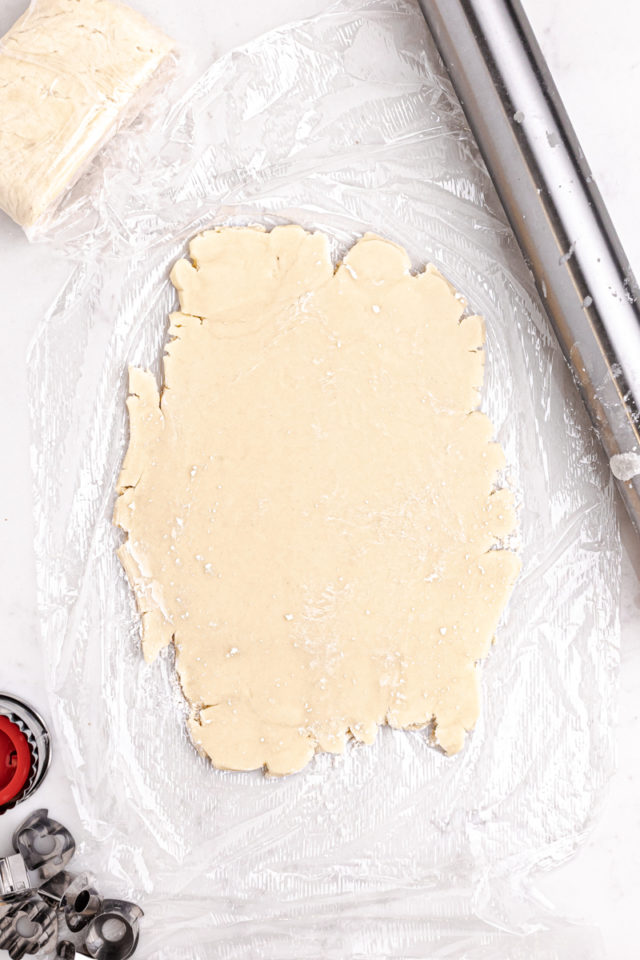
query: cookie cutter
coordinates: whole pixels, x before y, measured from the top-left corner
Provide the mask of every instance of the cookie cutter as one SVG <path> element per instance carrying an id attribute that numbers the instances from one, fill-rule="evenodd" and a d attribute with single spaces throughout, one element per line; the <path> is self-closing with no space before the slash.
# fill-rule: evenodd
<path id="1" fill-rule="evenodd" d="M 6 693 L 0 693 L 0 814 L 11 808 L 29 797 L 43 780 L 49 768 L 51 759 L 51 742 L 49 733 L 43 719 L 34 708 Z"/>
<path id="2" fill-rule="evenodd" d="M 39 894 L 57 905 L 61 903 L 69 886 L 75 881 L 75 875 L 63 870 L 56 874 L 39 887 Z"/>
<path id="3" fill-rule="evenodd" d="M 84 950 L 88 956 L 100 960 L 127 960 L 136 949 L 139 937 L 139 920 L 143 915 L 141 908 L 134 903 L 106 898 L 102 903 L 100 911 L 90 922 L 84 944 Z"/>
<path id="4" fill-rule="evenodd" d="M 75 933 L 85 928 L 90 921 L 98 914 L 102 906 L 102 900 L 93 885 L 90 877 L 85 873 L 74 878 L 65 891 L 59 905 L 64 911 L 65 922 L 69 930 Z"/>
<path id="5" fill-rule="evenodd" d="M 0 899 L 8 900 L 26 894 L 30 889 L 30 883 L 26 866 L 22 857 L 18 853 L 4 858 L 0 858 Z"/>
<path id="6" fill-rule="evenodd" d="M 66 902 L 64 913 L 60 913 L 68 933 L 63 933 L 63 938 L 58 942 L 56 956 L 61 960 L 73 960 L 76 956 L 81 955 L 100 960 L 127 960 L 135 951 L 139 938 L 139 921 L 144 912 L 134 903 L 112 899 L 101 900 L 84 875 L 75 879 L 69 887 L 65 897 L 60 902 L 61 906 Z"/>
<path id="7" fill-rule="evenodd" d="M 28 954 L 55 949 L 58 960 L 73 960 L 78 955 L 103 960 L 127 960 L 135 951 L 139 938 L 139 921 L 144 911 L 136 904 L 125 900 L 102 899 L 95 886 L 94 878 L 88 873 L 74 875 L 65 869 L 75 852 L 75 841 L 70 831 L 57 821 L 49 817 L 47 809 L 43 808 L 34 812 L 18 827 L 13 836 L 14 854 L 0 860 L 0 948 L 8 949 L 11 960 L 18 960 Z"/>
<path id="8" fill-rule="evenodd" d="M 36 872 L 42 882 L 49 880 L 58 874 L 65 868 L 75 853 L 75 840 L 69 831 L 58 822 L 48 817 L 48 809 L 43 808 L 37 810 L 26 819 L 13 835 L 13 844 L 15 851 L 21 855 L 28 870 Z"/>
<path id="9" fill-rule="evenodd" d="M 32 954 L 42 951 L 48 952 L 53 948 L 58 934 L 58 923 L 55 907 L 35 893 L 31 891 L 26 896 L 0 904 L 0 949 L 7 950 L 11 960 L 19 960 L 27 954 Z"/>

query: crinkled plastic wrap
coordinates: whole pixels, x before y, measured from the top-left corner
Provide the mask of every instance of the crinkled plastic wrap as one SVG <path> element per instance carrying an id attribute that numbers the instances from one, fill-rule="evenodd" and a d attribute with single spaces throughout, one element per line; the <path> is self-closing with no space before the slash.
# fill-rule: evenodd
<path id="1" fill-rule="evenodd" d="M 30 353 L 40 609 L 57 743 L 63 753 L 84 829 L 85 861 L 119 893 L 142 903 L 146 916 L 138 955 L 142 958 L 361 958 L 600 958 L 597 933 L 557 919 L 532 891 L 531 873 L 565 858 L 584 834 L 611 770 L 619 560 L 612 487 L 557 345 L 538 307 L 533 288 L 461 112 L 415 5 L 399 0 L 344 0 L 316 19 L 278 30 L 222 58 L 145 136 L 122 133 L 93 167 L 91 190 L 81 181 L 61 212 L 56 236 L 78 260 L 73 274 L 38 331 Z M 146 365 L 158 372 L 168 313 L 176 305 L 167 272 L 193 234 L 212 224 L 290 222 L 330 233 L 336 258 L 366 229 L 404 243 L 418 266 L 432 260 L 487 320 L 487 364 L 482 406 L 495 424 L 509 464 L 507 480 L 518 493 L 523 570 L 482 675 L 484 703 L 480 720 L 461 754 L 449 759 L 429 746 L 425 733 L 382 730 L 374 746 L 350 744 L 344 756 L 318 755 L 302 773 L 281 779 L 217 771 L 196 753 L 184 730 L 184 707 L 168 653 L 150 668 L 142 660 L 135 604 L 115 553 L 120 536 L 111 523 L 115 485 L 127 439 L 126 364 Z"/>
<path id="2" fill-rule="evenodd" d="M 63 194 L 81 174 L 96 153 L 118 128 L 137 114 L 153 90 L 167 74 L 167 57 L 173 46 L 172 41 L 131 8 L 113 0 L 32 0 L 27 10 L 0 41 L 0 207 L 25 229 L 46 223 Z"/>

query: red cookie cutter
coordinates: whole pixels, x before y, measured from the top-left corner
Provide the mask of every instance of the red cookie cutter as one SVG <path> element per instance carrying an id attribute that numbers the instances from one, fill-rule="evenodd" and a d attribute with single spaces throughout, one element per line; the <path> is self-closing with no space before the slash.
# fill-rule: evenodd
<path id="1" fill-rule="evenodd" d="M 0 716 L 0 809 L 17 798 L 27 782 L 32 768 L 32 756 L 28 741 L 18 726 L 5 716 Z"/>

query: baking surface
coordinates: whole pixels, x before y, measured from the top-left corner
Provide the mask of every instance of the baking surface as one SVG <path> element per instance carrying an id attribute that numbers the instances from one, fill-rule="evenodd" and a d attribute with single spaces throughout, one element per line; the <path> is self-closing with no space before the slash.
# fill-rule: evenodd
<path id="1" fill-rule="evenodd" d="M 28 338 L 45 305 L 49 303 L 65 272 L 65 266 L 51 262 L 47 248 L 30 248 L 17 228 L 3 218 L 0 222 L 0 268 L 5 298 L 5 350 L 3 355 L 2 404 L 6 437 L 5 450 L 11 469 L 3 472 L 3 508 L 2 599 L 3 631 L 0 643 L 3 685 L 41 704 L 34 632 L 30 486 L 23 356 Z M 580 4 L 570 3 L 564 11 L 549 3 L 536 5 L 534 23 L 586 151 L 638 273 L 640 269 L 637 240 L 632 228 L 639 214 L 621 185 L 631 181 L 638 164 L 638 149 L 628 137 L 626 120 L 636 112 L 629 101 L 634 91 L 629 89 L 618 113 L 610 108 L 619 85 L 629 85 L 637 75 L 637 61 L 628 17 L 639 16 L 618 0 L 629 29 L 603 39 L 601 31 L 594 31 L 595 3 L 591 21 Z M 623 664 L 619 770 L 602 821 L 586 848 L 567 866 L 548 879 L 547 886 L 563 911 L 600 923 L 612 955 L 625 960 L 634 956 L 633 938 L 629 936 L 635 918 L 632 907 L 639 893 L 633 855 L 638 843 L 637 795 L 638 771 L 632 759 L 638 731 L 632 692 L 640 677 L 638 587 L 630 563 L 625 566 Z M 201 39 L 197 52 L 200 66 L 216 54 L 276 23 L 322 8 L 324 3 L 273 2 L 267 12 L 257 1 L 229 14 L 224 4 L 182 4 L 178 14 L 174 4 L 167 0 L 162 5 L 136 4 L 147 16 L 155 12 L 156 23 L 186 43 L 190 32 Z M 55 807 L 62 818 L 71 801 L 57 768 L 37 800 Z M 4 30 L 25 5 L 7 2 L 0 16 L 0 30 Z M 585 60 L 603 64 L 602 78 L 581 69 Z M 211 30 L 192 29 L 206 17 Z M 2 818 L 8 830 L 17 816 Z"/>

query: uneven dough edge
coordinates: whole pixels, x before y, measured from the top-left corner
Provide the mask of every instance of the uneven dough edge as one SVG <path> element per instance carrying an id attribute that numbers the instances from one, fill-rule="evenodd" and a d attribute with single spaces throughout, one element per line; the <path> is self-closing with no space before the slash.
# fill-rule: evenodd
<path id="1" fill-rule="evenodd" d="M 114 506 L 113 523 L 127 533 L 125 541 L 118 549 L 117 553 L 134 594 L 142 628 L 142 649 L 146 662 L 151 663 L 162 649 L 172 641 L 173 635 L 172 617 L 167 613 L 160 587 L 144 568 L 144 560 L 139 554 L 131 537 L 131 518 L 135 505 L 135 490 L 144 469 L 144 454 L 165 427 L 160 406 L 160 397 L 155 378 L 150 372 L 130 366 L 128 394 L 126 403 L 129 417 L 129 444 L 118 479 L 116 491 L 118 495 Z M 148 430 L 147 441 L 143 438 Z"/>

